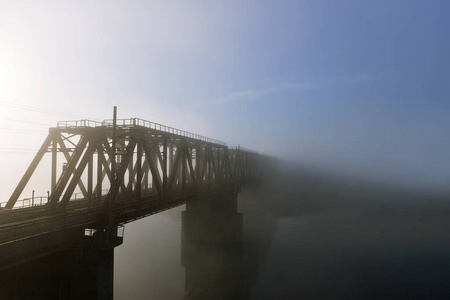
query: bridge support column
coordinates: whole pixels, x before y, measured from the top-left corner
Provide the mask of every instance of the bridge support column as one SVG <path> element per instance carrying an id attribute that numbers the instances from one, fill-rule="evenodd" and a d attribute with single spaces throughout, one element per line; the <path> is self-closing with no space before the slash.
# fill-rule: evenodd
<path id="1" fill-rule="evenodd" d="M 81 299 L 104 300 L 113 298 L 114 248 L 122 243 L 122 238 L 117 235 L 117 227 L 85 236 L 77 247 L 70 248 L 45 257 L 4 270 L 0 272 L 0 299 L 12 300 L 27 299 L 66 299 L 70 300 Z"/>
<path id="2" fill-rule="evenodd" d="M 239 271 L 241 262 L 243 221 L 243 215 L 237 212 L 237 191 L 231 191 L 217 197 L 198 200 L 186 204 L 186 211 L 182 212 L 182 245 L 181 262 L 186 271 L 185 289 L 189 299 L 244 299 L 244 292 L 241 275 Z"/>

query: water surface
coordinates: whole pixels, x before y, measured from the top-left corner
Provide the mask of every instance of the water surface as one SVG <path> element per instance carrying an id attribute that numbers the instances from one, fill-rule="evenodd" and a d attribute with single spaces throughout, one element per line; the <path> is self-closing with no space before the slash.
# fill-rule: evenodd
<path id="1" fill-rule="evenodd" d="M 204 260 L 198 260 L 198 267 L 181 261 L 181 216 L 184 206 L 126 225 L 124 244 L 116 249 L 115 274 L 115 299 L 217 299 L 445 299 L 450 297 L 450 211 L 446 197 L 381 186 L 358 184 L 348 184 L 295 174 L 269 183 L 246 185 L 238 196 L 238 207 L 243 216 L 243 232 L 241 245 L 231 247 L 225 242 L 216 241 L 210 245 L 198 244 L 198 251 Z"/>

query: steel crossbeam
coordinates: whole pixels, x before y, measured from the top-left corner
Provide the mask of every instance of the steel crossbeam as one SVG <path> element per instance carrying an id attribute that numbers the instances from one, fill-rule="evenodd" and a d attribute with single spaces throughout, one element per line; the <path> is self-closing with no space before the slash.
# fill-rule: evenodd
<path id="1" fill-rule="evenodd" d="M 139 119 L 117 120 L 117 127 L 111 126 L 110 121 L 96 122 L 86 120 L 65 122 L 60 122 L 58 127 L 51 128 L 47 137 L 5 206 L 8 210 L 14 208 L 22 192 L 45 154 L 49 152 L 52 156 L 49 177 L 51 181 L 50 194 L 45 209 L 49 213 L 65 211 L 75 192 L 81 192 L 86 207 L 109 210 L 114 209 L 115 204 L 125 208 L 128 202 L 133 204 L 133 209 L 139 209 L 146 197 L 155 197 L 158 203 L 168 205 L 172 201 L 179 201 L 185 195 L 236 187 L 256 174 L 260 157 L 258 153 L 240 148 L 228 148 L 225 143 L 169 127 Z M 107 195 L 101 193 L 104 189 L 109 189 Z"/>

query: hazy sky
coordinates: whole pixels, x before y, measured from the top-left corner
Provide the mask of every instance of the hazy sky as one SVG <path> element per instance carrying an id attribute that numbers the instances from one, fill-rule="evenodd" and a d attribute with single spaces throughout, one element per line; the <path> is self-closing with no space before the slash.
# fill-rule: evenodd
<path id="1" fill-rule="evenodd" d="M 101 120 L 112 117 L 112 107 L 117 104 L 120 118 L 138 117 L 176 127 L 289 159 L 400 182 L 446 187 L 450 180 L 450 58 L 450 40 L 449 1 L 120 1 L 5 1 L 0 1 L 0 102 L 1 166 L 2 189 L 11 191 L 45 137 L 49 126 L 54 126 L 58 120 L 86 118 Z"/>

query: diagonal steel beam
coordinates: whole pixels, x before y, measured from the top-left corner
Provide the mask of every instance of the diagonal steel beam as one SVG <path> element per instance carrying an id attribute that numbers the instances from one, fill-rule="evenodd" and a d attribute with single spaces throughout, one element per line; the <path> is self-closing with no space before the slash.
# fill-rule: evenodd
<path id="1" fill-rule="evenodd" d="M 177 147 L 173 166 L 171 171 L 169 175 L 169 178 L 167 191 L 170 192 L 175 181 L 177 177 L 178 170 L 178 166 L 180 162 L 182 154 L 181 151 L 182 153 L 180 146 L 181 148 L 180 142 Z"/>
<path id="2" fill-rule="evenodd" d="M 218 180 L 218 175 L 217 170 L 215 164 L 215 162 L 212 150 L 211 151 L 210 161 L 212 168 L 212 174 L 210 175 L 214 175 L 214 178 L 217 183 Z"/>
<path id="3" fill-rule="evenodd" d="M 162 183 L 159 171 L 153 160 L 153 156 L 151 151 L 159 144 L 160 138 L 156 139 L 152 145 L 150 145 L 148 139 L 144 136 L 141 141 L 145 153 L 145 157 L 151 172 L 153 180 L 154 183 L 160 200 L 163 200 L 164 198 L 163 192 Z"/>
<path id="4" fill-rule="evenodd" d="M 193 167 L 192 160 L 192 150 L 190 153 L 186 146 L 186 153 L 187 161 L 189 169 L 189 172 L 191 176 L 193 185 L 195 187 L 197 187 L 196 180 L 196 176 L 195 171 Z"/>
<path id="5" fill-rule="evenodd" d="M 67 205 L 72 195 L 75 188 L 79 183 L 82 174 L 87 164 L 90 160 L 92 155 L 96 148 L 92 143 L 90 143 L 76 170 L 74 170 L 73 176 L 62 198 L 58 207 L 58 209 L 62 210 L 63 211 Z"/>
<path id="6" fill-rule="evenodd" d="M 109 195 L 109 199 L 107 199 L 107 203 L 108 202 L 114 201 L 116 197 L 123 181 L 125 173 L 128 169 L 128 165 L 130 161 L 133 156 L 135 147 L 137 143 L 136 139 L 131 139 L 128 144 L 126 148 L 126 151 L 119 169 L 116 173 L 115 182 L 117 184 L 113 184 L 110 191 Z"/>
<path id="7" fill-rule="evenodd" d="M 224 161 L 224 168 L 227 170 L 223 173 L 225 174 L 227 179 L 230 180 L 231 180 L 231 170 L 229 154 L 228 148 L 225 148 L 225 151 L 223 159 Z"/>
<path id="8" fill-rule="evenodd" d="M 22 192 L 35 170 L 51 143 L 54 138 L 55 133 L 51 131 L 49 134 L 36 155 L 17 186 L 14 191 L 7 203 L 5 208 L 9 209 L 13 208 L 18 198 Z"/>
<path id="9" fill-rule="evenodd" d="M 104 148 L 105 146 L 106 153 L 108 153 L 108 159 L 105 158 L 103 151 L 102 152 L 98 151 L 98 153 L 101 157 L 102 163 L 104 167 L 103 171 L 102 172 L 102 182 L 106 176 L 107 176 L 111 183 L 111 171 L 110 167 L 111 161 L 111 154 L 112 152 L 110 147 L 108 143 L 106 137 L 103 142 Z M 125 186 L 123 182 L 122 181 L 121 188 L 125 189 Z"/>
<path id="10" fill-rule="evenodd" d="M 69 161 L 71 157 L 68 150 L 65 145 L 60 135 L 59 135 L 57 139 L 58 144 L 59 144 L 62 151 L 67 161 Z M 78 185 L 85 198 L 88 198 L 88 194 L 86 189 L 82 181 L 80 181 L 79 180 Z"/>
<path id="11" fill-rule="evenodd" d="M 48 202 L 49 207 L 54 208 L 66 186 L 75 169 L 76 166 L 81 156 L 84 151 L 88 141 L 87 135 L 83 135 L 80 140 L 71 158 L 65 171 L 61 175 L 57 183 L 55 188 L 51 194 L 49 204 Z"/>
<path id="12" fill-rule="evenodd" d="M 202 182 L 204 177 L 205 179 L 205 175 L 209 175 L 207 174 L 205 174 L 208 163 L 208 161 L 211 153 L 210 149 L 211 150 L 209 145 L 207 145 L 204 150 L 203 153 L 203 166 L 200 173 L 201 173 L 201 178 Z"/>

